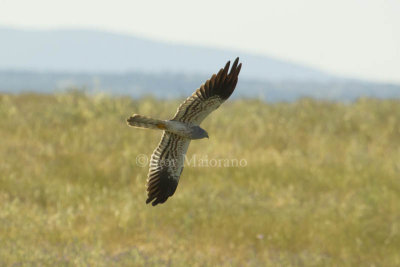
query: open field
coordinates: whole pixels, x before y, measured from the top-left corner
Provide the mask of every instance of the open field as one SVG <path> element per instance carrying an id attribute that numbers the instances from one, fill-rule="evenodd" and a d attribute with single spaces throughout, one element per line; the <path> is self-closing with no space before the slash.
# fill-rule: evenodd
<path id="1" fill-rule="evenodd" d="M 159 141 L 161 132 L 135 129 L 126 126 L 125 120 L 132 112 L 167 119 L 174 114 L 179 101 L 160 101 L 149 98 L 134 100 L 127 98 L 112 98 L 101 95 L 90 97 L 78 92 L 55 95 L 0 95 L 0 266 L 138 266 L 142 265 L 203 266 L 400 266 L 400 100 L 362 99 L 352 104 L 329 103 L 305 99 L 292 103 L 267 104 L 256 100 L 241 100 L 227 102 L 202 124 L 210 135 L 210 139 L 192 142 L 187 157 L 215 159 L 246 159 L 247 167 L 186 167 L 175 195 L 164 204 L 154 207 L 145 204 L 145 184 L 147 169 L 136 165 L 136 157 L 141 154 L 150 155 Z"/>

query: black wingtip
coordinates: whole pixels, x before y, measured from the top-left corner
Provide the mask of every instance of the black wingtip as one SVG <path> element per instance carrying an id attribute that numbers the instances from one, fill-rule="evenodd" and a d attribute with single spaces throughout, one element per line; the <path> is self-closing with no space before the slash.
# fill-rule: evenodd
<path id="1" fill-rule="evenodd" d="M 230 61 L 228 61 L 225 66 L 224 69 L 229 69 L 230 63 Z"/>
<path id="2" fill-rule="evenodd" d="M 234 62 L 232 66 L 231 71 L 236 69 L 237 66 L 239 61 L 239 57 L 237 57 Z"/>
<path id="3" fill-rule="evenodd" d="M 132 126 L 133 119 L 134 118 L 130 117 L 126 119 L 126 122 L 128 126 Z"/>
<path id="4" fill-rule="evenodd" d="M 222 72 L 223 73 L 219 72 L 216 79 L 218 81 L 219 85 L 217 89 L 215 90 L 215 94 L 219 95 L 221 98 L 225 100 L 230 97 L 230 96 L 233 92 L 236 86 L 239 74 L 241 69 L 242 63 L 239 63 L 239 57 L 237 57 L 234 61 L 232 65 L 229 72 L 230 60 L 227 62 Z"/>
<path id="5" fill-rule="evenodd" d="M 171 177 L 166 169 L 162 169 L 161 171 L 155 173 L 155 175 L 149 180 L 147 185 L 148 197 L 146 201 L 146 205 L 150 203 L 154 206 L 166 202 L 168 198 L 172 196 L 175 192 L 178 184 L 178 182 Z"/>

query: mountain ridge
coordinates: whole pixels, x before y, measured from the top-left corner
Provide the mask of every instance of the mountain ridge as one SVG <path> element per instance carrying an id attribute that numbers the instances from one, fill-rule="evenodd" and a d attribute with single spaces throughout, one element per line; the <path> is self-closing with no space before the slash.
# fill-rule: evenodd
<path id="1" fill-rule="evenodd" d="M 360 97 L 400 98 L 400 85 L 367 81 L 331 75 L 319 70 L 273 58 L 233 50 L 167 43 L 129 35 L 91 30 L 19 30 L 0 27 L 0 92 L 16 93 L 29 92 L 50 93 L 62 91 L 69 88 L 82 88 L 90 93 L 105 92 L 114 95 L 128 95 L 134 97 L 140 97 L 151 94 L 159 98 L 168 98 L 187 97 L 207 79 L 221 68 L 229 60 L 234 60 L 238 55 L 243 65 L 238 85 L 233 97 L 256 98 L 272 102 L 281 101 L 292 101 L 302 97 L 310 97 L 338 101 L 352 101 Z"/>
<path id="2" fill-rule="evenodd" d="M 210 70 L 216 71 L 224 65 L 226 61 L 231 60 L 239 56 L 245 67 L 241 74 L 244 78 L 266 81 L 272 80 L 313 81 L 328 81 L 337 77 L 313 68 L 262 55 L 258 55 L 239 51 L 199 46 L 180 44 L 175 44 L 134 36 L 88 29 L 80 30 L 69 29 L 59 30 L 25 30 L 6 28 L 0 28 L 0 58 L 0 70 L 7 70 L 49 71 L 70 72 L 101 72 L 116 73 L 137 71 L 155 73 L 165 72 L 195 74 L 203 74 L 210 73 Z"/>

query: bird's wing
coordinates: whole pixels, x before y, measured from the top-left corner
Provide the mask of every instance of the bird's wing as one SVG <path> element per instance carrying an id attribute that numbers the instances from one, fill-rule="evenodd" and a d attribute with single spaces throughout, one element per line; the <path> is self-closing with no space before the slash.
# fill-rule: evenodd
<path id="1" fill-rule="evenodd" d="M 189 97 L 180 105 L 173 119 L 177 121 L 196 124 L 200 124 L 209 114 L 220 106 L 233 92 L 237 83 L 239 74 L 241 67 L 241 63 L 238 64 L 240 58 L 236 58 L 229 73 L 230 60 L 228 61 L 224 68 L 220 70 L 217 74 L 212 75 L 212 77 L 203 84 Z"/>
<path id="2" fill-rule="evenodd" d="M 147 204 L 151 202 L 153 206 L 165 202 L 169 197 L 173 195 L 177 187 L 179 179 L 183 169 L 185 155 L 189 146 L 190 140 L 169 132 L 164 131 L 162 138 L 158 146 L 154 151 L 151 157 L 150 166 L 147 182 L 148 199 L 146 201 Z"/>

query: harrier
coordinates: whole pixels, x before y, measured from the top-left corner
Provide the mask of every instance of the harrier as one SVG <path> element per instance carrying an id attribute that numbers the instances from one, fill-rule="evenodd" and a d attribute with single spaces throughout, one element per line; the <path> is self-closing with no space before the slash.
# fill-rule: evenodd
<path id="1" fill-rule="evenodd" d="M 224 101 L 228 99 L 235 89 L 242 63 L 238 64 L 240 58 L 236 58 L 229 72 L 230 61 L 216 74 L 215 74 L 208 80 L 179 106 L 177 112 L 171 120 L 161 120 L 149 118 L 141 115 L 135 114 L 127 119 L 128 125 L 132 127 L 158 129 L 163 130 L 163 134 L 160 143 L 151 156 L 149 174 L 148 172 L 147 187 L 148 197 L 146 201 L 147 204 L 151 202 L 153 206 L 163 203 L 175 193 L 184 165 L 184 160 L 190 141 L 197 139 L 208 138 L 208 133 L 203 129 L 199 125 L 210 113 L 218 108 Z"/>

